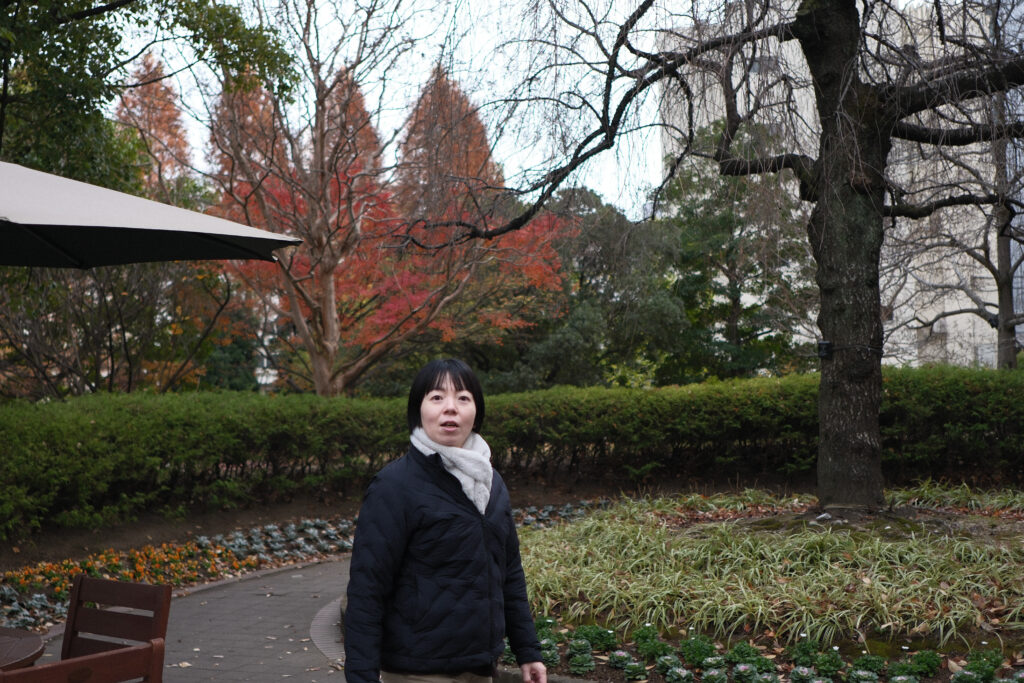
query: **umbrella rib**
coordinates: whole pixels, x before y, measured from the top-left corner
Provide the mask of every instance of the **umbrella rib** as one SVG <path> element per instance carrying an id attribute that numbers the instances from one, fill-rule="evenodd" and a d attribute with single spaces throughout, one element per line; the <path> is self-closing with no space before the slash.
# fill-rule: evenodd
<path id="1" fill-rule="evenodd" d="M 89 266 L 62 247 L 59 243 L 49 239 L 27 226 L 0 219 L 0 223 L 14 228 L 40 243 L 56 251 L 66 258 L 72 266 L 81 269 L 89 268 Z"/>
<path id="2" fill-rule="evenodd" d="M 239 250 L 249 254 L 254 258 L 266 261 L 277 261 L 276 257 L 272 254 L 269 254 L 269 257 L 258 251 L 232 241 L 221 238 L 218 236 L 205 234 L 207 235 L 202 235 L 203 240 L 223 245 L 225 245 L 230 248 Z M 279 246 L 287 246 L 285 243 Z M 275 249 L 281 247 L 273 247 Z"/>

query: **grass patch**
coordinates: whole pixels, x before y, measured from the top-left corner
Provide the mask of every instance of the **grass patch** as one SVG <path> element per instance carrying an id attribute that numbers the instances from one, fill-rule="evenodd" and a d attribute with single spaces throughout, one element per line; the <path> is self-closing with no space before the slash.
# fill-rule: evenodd
<path id="1" fill-rule="evenodd" d="M 927 480 L 914 487 L 888 491 L 887 498 L 891 504 L 912 506 L 936 509 L 942 508 L 990 513 L 1004 515 L 1024 515 L 1024 491 L 1011 489 L 995 490 L 973 489 L 965 483 L 954 487 L 940 484 L 931 480 Z"/>
<path id="2" fill-rule="evenodd" d="M 622 502 L 571 524 L 544 531 L 522 530 L 524 565 L 536 611 L 573 624 L 599 623 L 626 634 L 648 622 L 664 632 L 694 630 L 720 638 L 772 634 L 782 642 L 795 642 L 803 636 L 825 644 L 864 637 L 927 636 L 942 645 L 981 629 L 993 640 L 1024 628 L 1024 545 L 976 534 L 960 535 L 915 523 L 847 525 L 819 523 L 799 513 L 807 498 L 778 498 L 747 492 L 738 496 L 706 498 L 698 496 Z M 787 521 L 773 528 L 748 523 L 742 519 L 752 505 L 760 514 L 777 513 Z M 738 520 L 693 524 L 710 513 L 732 511 Z M 922 496 L 898 491 L 897 496 Z"/>

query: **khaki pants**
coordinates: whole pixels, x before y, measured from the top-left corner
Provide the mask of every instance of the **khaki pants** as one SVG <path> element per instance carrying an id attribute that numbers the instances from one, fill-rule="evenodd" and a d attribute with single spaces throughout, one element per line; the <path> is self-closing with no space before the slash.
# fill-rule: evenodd
<path id="1" fill-rule="evenodd" d="M 382 683 L 492 683 L 493 678 L 470 673 L 464 673 L 457 675 L 406 674 L 401 674 L 386 672 L 381 672 L 381 679 Z"/>

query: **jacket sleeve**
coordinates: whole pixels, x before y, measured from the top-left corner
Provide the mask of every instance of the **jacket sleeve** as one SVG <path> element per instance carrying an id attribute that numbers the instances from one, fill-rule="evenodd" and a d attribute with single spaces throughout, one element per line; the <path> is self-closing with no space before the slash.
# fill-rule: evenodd
<path id="1" fill-rule="evenodd" d="M 510 646 L 519 664 L 541 661 L 541 653 L 528 598 L 525 577 L 520 554 L 518 537 L 514 523 L 509 515 L 510 532 L 509 541 L 507 545 L 506 574 L 504 589 L 505 624 Z"/>
<path id="2" fill-rule="evenodd" d="M 378 683 L 381 663 L 383 622 L 387 600 L 393 589 L 407 541 L 407 524 L 403 502 L 404 497 L 394 483 L 377 476 L 367 489 L 357 520 L 347 592 L 347 605 L 344 616 L 345 674 L 348 683 Z"/>

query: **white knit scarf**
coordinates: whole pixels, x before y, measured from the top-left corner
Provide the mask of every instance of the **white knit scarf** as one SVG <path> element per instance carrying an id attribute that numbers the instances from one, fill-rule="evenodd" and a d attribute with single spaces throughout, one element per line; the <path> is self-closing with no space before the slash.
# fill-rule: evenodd
<path id="1" fill-rule="evenodd" d="M 473 431 L 462 448 L 437 444 L 429 438 L 422 427 L 416 427 L 410 437 L 412 445 L 425 454 L 436 453 L 440 456 L 443 465 L 460 483 L 464 492 L 482 515 L 485 511 L 489 500 L 493 472 L 490 461 L 491 452 L 488 443 L 477 433 Z"/>

